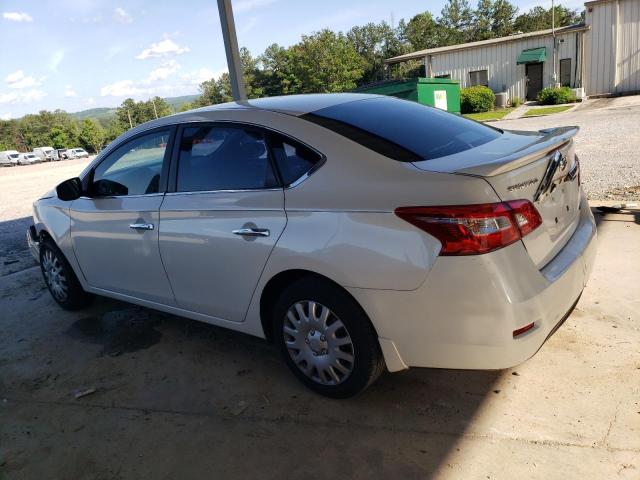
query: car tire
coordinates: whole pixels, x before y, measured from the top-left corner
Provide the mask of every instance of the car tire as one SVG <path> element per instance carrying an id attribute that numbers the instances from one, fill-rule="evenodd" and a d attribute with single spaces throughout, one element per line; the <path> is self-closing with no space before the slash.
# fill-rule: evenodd
<path id="1" fill-rule="evenodd" d="M 373 383 L 383 372 L 385 365 L 376 334 L 366 314 L 357 302 L 342 288 L 320 277 L 308 276 L 290 284 L 282 291 L 273 307 L 273 338 L 278 345 L 285 361 L 296 377 L 309 388 L 322 395 L 333 398 L 348 398 L 360 393 Z"/>
<path id="2" fill-rule="evenodd" d="M 63 309 L 72 311 L 81 309 L 89 305 L 94 296 L 84 291 L 73 270 L 62 253 L 52 240 L 46 239 L 40 243 L 40 266 L 44 281 L 52 297 Z"/>

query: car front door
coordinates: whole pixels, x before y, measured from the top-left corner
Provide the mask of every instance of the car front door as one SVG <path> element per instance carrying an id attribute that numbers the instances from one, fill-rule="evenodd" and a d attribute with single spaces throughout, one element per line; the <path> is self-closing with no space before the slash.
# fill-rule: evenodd
<path id="1" fill-rule="evenodd" d="M 160 210 L 160 247 L 161 255 L 179 307 L 195 312 L 229 321 L 242 322 L 261 273 L 276 242 L 285 227 L 284 194 L 277 180 L 264 135 L 258 130 L 234 124 L 194 124 L 182 128 L 178 133 L 173 159 L 171 185 Z"/>
<path id="2" fill-rule="evenodd" d="M 174 297 L 160 258 L 158 243 L 159 208 L 162 202 L 168 177 L 169 145 L 174 131 L 172 127 L 159 129 L 136 136 L 117 147 L 98 164 L 90 174 L 88 194 L 72 202 L 70 210 L 72 243 L 74 251 L 86 281 L 93 287 L 141 299 L 169 305 L 174 305 Z"/>

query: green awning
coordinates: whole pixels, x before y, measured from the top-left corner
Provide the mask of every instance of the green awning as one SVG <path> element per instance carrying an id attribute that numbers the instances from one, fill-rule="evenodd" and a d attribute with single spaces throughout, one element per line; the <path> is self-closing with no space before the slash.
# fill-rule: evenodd
<path id="1" fill-rule="evenodd" d="M 523 64 L 544 62 L 546 58 L 546 47 L 536 48 L 523 50 L 517 59 L 517 64 Z"/>

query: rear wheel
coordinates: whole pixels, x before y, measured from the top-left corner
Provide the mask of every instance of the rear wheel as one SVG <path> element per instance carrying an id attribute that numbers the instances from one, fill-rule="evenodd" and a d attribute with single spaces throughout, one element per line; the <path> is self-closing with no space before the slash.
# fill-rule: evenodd
<path id="1" fill-rule="evenodd" d="M 274 337 L 282 352 L 285 361 L 294 374 L 307 386 L 318 393 L 335 398 L 347 398 L 364 390 L 377 379 L 384 369 L 384 362 L 375 333 L 366 315 L 352 297 L 336 285 L 315 277 L 308 277 L 291 284 L 282 292 L 274 307 Z"/>
<path id="2" fill-rule="evenodd" d="M 40 249 L 40 265 L 44 280 L 54 300 L 63 308 L 67 310 L 78 310 L 88 305 L 94 296 L 84 291 L 71 267 L 60 250 L 51 240 L 46 239 L 41 242 Z"/>

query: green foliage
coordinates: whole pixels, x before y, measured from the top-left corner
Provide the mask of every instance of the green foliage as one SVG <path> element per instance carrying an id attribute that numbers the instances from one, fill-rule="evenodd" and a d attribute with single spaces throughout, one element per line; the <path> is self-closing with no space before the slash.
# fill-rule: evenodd
<path id="1" fill-rule="evenodd" d="M 462 113 L 473 113 L 486 112 L 491 110 L 494 108 L 495 100 L 495 95 L 492 90 L 484 86 L 474 86 L 461 89 L 461 109 Z"/>
<path id="2" fill-rule="evenodd" d="M 547 87 L 540 91 L 537 96 L 537 101 L 542 104 L 547 105 L 553 105 L 569 103 L 575 103 L 576 98 L 571 88 L 567 87 L 553 88 L 555 87 Z"/>
<path id="3" fill-rule="evenodd" d="M 513 97 L 511 100 L 511 103 L 512 107 L 519 107 L 523 103 L 521 98 L 517 97 Z"/>
<path id="4" fill-rule="evenodd" d="M 444 45 L 449 45 L 463 43 L 473 39 L 473 27 L 474 13 L 469 4 L 468 0 L 448 0 L 441 12 L 441 16 L 438 21 L 446 31 L 446 39 Z"/>
<path id="5" fill-rule="evenodd" d="M 84 119 L 81 124 L 79 139 L 80 143 L 88 152 L 99 153 L 102 148 L 103 148 L 105 140 L 105 132 L 101 125 L 96 121 L 92 119 Z"/>
<path id="6" fill-rule="evenodd" d="M 131 98 L 126 99 L 116 111 L 116 117 L 119 124 L 123 131 L 154 119 L 169 115 L 173 113 L 172 109 L 168 103 L 160 97 L 156 96 L 146 101 L 136 101 Z"/>
<path id="7" fill-rule="evenodd" d="M 540 6 L 536 6 L 528 12 L 518 16 L 514 22 L 514 27 L 515 31 L 528 32 L 552 28 L 552 8 L 546 9 Z M 579 23 L 582 19 L 581 15 L 578 11 L 559 5 L 555 7 L 555 26 L 558 27 Z"/>
<path id="8" fill-rule="evenodd" d="M 299 81 L 299 86 L 296 93 L 330 93 L 341 92 L 355 88 L 357 80 L 361 78 L 364 72 L 365 62 L 345 35 L 326 29 L 308 36 L 303 35 L 301 42 L 290 47 L 290 53 L 291 71 Z"/>
<path id="9" fill-rule="evenodd" d="M 401 38 L 402 32 L 393 28 L 384 21 L 378 24 L 370 23 L 363 26 L 356 26 L 347 32 L 347 39 L 355 49 L 358 54 L 365 62 L 364 71 L 362 77 L 358 80 L 358 84 L 365 84 L 380 80 L 384 78 L 384 59 L 405 53 L 409 50 L 403 43 Z M 419 46 L 414 49 L 426 48 Z"/>

